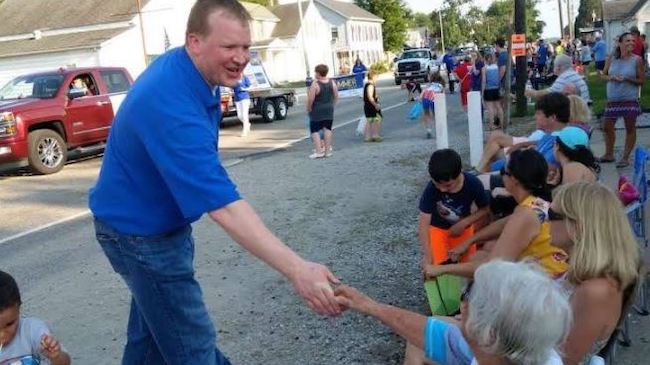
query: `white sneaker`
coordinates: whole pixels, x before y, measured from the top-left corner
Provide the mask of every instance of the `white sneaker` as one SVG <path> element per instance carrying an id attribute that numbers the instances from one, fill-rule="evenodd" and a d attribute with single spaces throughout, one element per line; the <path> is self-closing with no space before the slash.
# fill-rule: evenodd
<path id="1" fill-rule="evenodd" d="M 309 157 L 309 159 L 317 159 L 325 157 L 327 155 L 324 153 L 313 153 L 307 157 Z"/>
<path id="2" fill-rule="evenodd" d="M 331 149 L 323 155 L 326 157 L 331 157 L 333 155 L 333 151 Z"/>

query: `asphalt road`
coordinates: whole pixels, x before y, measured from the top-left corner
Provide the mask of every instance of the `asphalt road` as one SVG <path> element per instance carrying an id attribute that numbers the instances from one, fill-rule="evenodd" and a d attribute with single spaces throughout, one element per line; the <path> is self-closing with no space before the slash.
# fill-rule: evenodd
<path id="1" fill-rule="evenodd" d="M 336 107 L 334 140 L 335 157 L 310 162 L 311 144 L 304 139 L 304 96 L 290 112 L 286 120 L 268 124 L 254 123 L 251 137 L 239 138 L 240 124 L 226 118 L 220 134 L 220 156 L 246 196 L 260 212 L 271 229 L 290 242 L 328 241 L 328 245 L 297 245 L 293 247 L 309 257 L 326 263 L 357 285 L 365 285 L 387 301 L 417 310 L 422 304 L 416 284 L 414 289 L 410 270 L 417 266 L 415 252 L 399 241 L 383 242 L 403 235 L 407 244 L 414 240 L 409 216 L 417 198 L 418 184 L 426 179 L 423 159 L 435 148 L 435 141 L 425 141 L 423 126 L 405 119 L 410 105 L 405 103 L 405 92 L 392 85 L 392 80 L 380 80 L 379 93 L 385 116 L 382 143 L 364 145 L 354 133 L 356 122 L 362 112 L 360 98 L 343 99 Z M 119 364 L 130 297 L 117 275 L 112 272 L 94 237 L 91 218 L 87 210 L 87 191 L 94 184 L 101 162 L 100 156 L 70 162 L 60 173 L 48 176 L 12 175 L 0 177 L 0 268 L 14 274 L 19 280 L 23 294 L 23 312 L 43 317 L 62 338 L 78 364 Z M 310 315 L 279 276 L 245 253 L 206 218 L 194 225 L 197 241 L 197 275 L 203 286 L 206 300 L 219 329 L 220 342 L 231 357 L 241 364 L 396 364 L 400 362 L 401 346 L 390 332 L 376 322 L 355 316 L 329 322 Z M 635 316 L 633 320 L 633 347 L 621 350 L 618 364 L 647 364 L 647 321 Z M 450 145 L 463 153 L 468 152 L 466 119 L 461 112 L 457 95 L 448 95 Z M 360 242 L 367 246 L 351 253 L 347 251 Z M 314 357 L 296 361 L 302 351 Z M 376 222 L 364 224 L 364 216 Z M 325 188 L 313 189 L 321 181 Z M 399 257 L 398 263 L 389 256 Z"/>
<path id="2" fill-rule="evenodd" d="M 0 227 L 0 244 L 8 239 L 55 224 L 87 215 L 87 192 L 95 182 L 101 162 L 101 156 L 92 156 L 69 162 L 61 172 L 52 175 L 42 176 L 20 173 L 16 174 L 0 175 L 0 207 L 3 217 Z M 265 124 L 258 115 L 252 118 L 252 134 L 246 138 L 239 137 L 241 125 L 236 118 L 225 118 L 220 133 L 220 157 L 223 163 L 228 166 L 267 152 L 284 148 L 296 144 L 305 148 L 305 158 L 310 154 L 311 148 L 308 141 L 300 141 L 306 137 L 305 122 L 305 98 L 303 94 L 289 111 L 286 120 Z M 392 79 L 379 80 L 378 89 L 381 104 L 386 118 L 383 127 L 383 136 L 390 138 L 391 133 L 406 126 L 413 127 L 418 123 L 407 122 L 405 117 L 410 106 L 405 104 L 405 92 L 393 84 Z M 353 133 L 357 121 L 362 114 L 362 100 L 357 97 L 341 99 L 335 110 L 335 130 L 334 149 L 340 149 L 359 142 L 359 138 Z M 455 120 L 461 117 L 457 104 L 457 94 L 449 97 L 450 120 Z M 450 123 L 450 139 L 464 128 L 464 124 Z M 338 132 L 339 127 L 347 132 Z"/>

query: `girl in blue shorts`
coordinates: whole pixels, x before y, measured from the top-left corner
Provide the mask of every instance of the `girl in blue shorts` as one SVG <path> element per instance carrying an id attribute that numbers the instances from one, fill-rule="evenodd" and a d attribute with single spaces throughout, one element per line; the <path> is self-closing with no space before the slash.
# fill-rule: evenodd
<path id="1" fill-rule="evenodd" d="M 444 93 L 445 86 L 444 85 L 444 81 L 438 72 L 431 75 L 431 82 L 427 88 L 421 93 L 421 101 L 423 108 L 423 123 L 425 127 L 427 139 L 432 138 L 432 131 L 434 120 L 434 104 L 435 94 Z"/>

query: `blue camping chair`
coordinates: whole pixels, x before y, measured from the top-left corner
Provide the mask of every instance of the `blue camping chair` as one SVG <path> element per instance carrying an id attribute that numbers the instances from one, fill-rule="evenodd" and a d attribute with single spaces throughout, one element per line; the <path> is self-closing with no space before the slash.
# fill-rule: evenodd
<path id="1" fill-rule="evenodd" d="M 641 195 L 639 199 L 631 203 L 626 206 L 626 212 L 630 220 L 630 223 L 635 234 L 640 240 L 642 247 L 647 248 L 648 242 L 645 213 L 648 197 L 648 180 L 646 172 L 647 163 L 650 158 L 648 151 L 641 147 L 636 147 L 634 154 L 634 170 L 633 183 Z M 648 307 L 647 294 L 648 286 L 645 282 L 639 287 L 638 300 L 634 307 L 638 313 L 645 316 L 649 314 Z"/>
<path id="2" fill-rule="evenodd" d="M 648 247 L 648 240 L 645 222 L 645 206 L 648 196 L 648 180 L 646 172 L 646 163 L 650 157 L 647 150 L 638 146 L 635 150 L 633 183 L 639 192 L 640 196 L 639 199 L 626 206 L 626 212 L 630 218 L 630 220 L 633 230 L 636 235 L 642 242 L 645 247 Z"/>
<path id="3" fill-rule="evenodd" d="M 643 249 L 648 247 L 648 240 L 645 219 L 645 212 L 648 195 L 648 187 L 649 183 L 646 172 L 646 166 L 650 156 L 647 150 L 641 147 L 636 147 L 634 154 L 634 168 L 633 183 L 639 192 L 640 196 L 637 200 L 629 204 L 625 207 L 631 226 Z M 639 314 L 645 316 L 649 314 L 648 308 L 647 295 L 648 286 L 646 281 L 643 277 L 638 288 L 636 301 L 632 308 Z M 619 343 L 625 346 L 631 346 L 631 341 L 629 334 L 630 319 L 628 314 L 622 324 L 619 334 Z"/>

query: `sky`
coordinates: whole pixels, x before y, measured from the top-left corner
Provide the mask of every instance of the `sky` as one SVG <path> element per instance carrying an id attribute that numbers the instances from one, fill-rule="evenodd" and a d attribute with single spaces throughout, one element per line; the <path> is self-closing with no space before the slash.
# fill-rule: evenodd
<path id="1" fill-rule="evenodd" d="M 543 31 L 542 37 L 546 38 L 553 37 L 559 37 L 560 33 L 559 17 L 558 12 L 558 4 L 557 0 L 540 0 L 538 4 L 538 9 L 540 9 L 540 19 L 547 23 Z M 408 7 L 417 12 L 430 13 L 430 12 L 439 8 L 443 2 L 443 0 L 404 0 Z M 486 10 L 492 2 L 492 0 L 473 0 L 474 4 Z M 572 15 L 577 16 L 577 9 L 579 4 L 579 0 L 571 0 L 574 9 Z M 561 0 L 563 13 L 564 23 L 566 24 L 566 0 Z"/>

